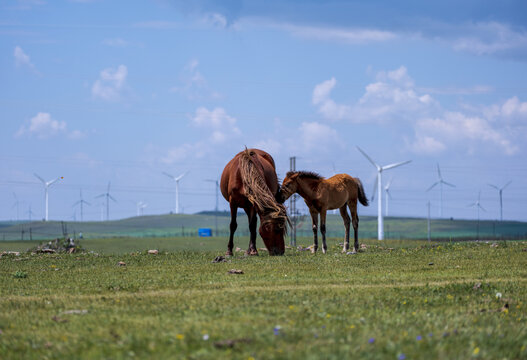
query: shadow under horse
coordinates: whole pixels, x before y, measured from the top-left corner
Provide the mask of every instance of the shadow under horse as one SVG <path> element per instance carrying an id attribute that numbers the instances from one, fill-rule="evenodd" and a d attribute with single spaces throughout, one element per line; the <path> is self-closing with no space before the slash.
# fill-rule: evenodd
<path id="1" fill-rule="evenodd" d="M 297 193 L 304 198 L 305 202 L 309 209 L 312 220 L 314 239 L 314 251 L 316 252 L 318 248 L 318 216 L 320 213 L 320 231 L 322 235 L 323 253 L 327 252 L 326 237 L 326 216 L 327 210 L 339 209 L 344 222 L 345 230 L 345 238 L 343 252 L 347 252 L 349 248 L 350 226 L 350 217 L 347 211 L 347 207 L 349 208 L 354 231 L 354 248 L 353 253 L 357 252 L 359 247 L 358 238 L 358 230 L 359 220 L 357 212 L 357 199 L 363 206 L 368 206 L 368 200 L 366 196 L 360 179 L 352 177 L 346 174 L 338 174 L 326 179 L 314 172 L 302 171 L 297 172 L 288 172 L 282 184 L 280 192 L 279 199 L 282 203 L 295 193 Z"/>
<path id="2" fill-rule="evenodd" d="M 267 152 L 257 149 L 246 149 L 239 153 L 226 165 L 221 177 L 220 187 L 223 197 L 229 202 L 231 216 L 229 241 L 226 255 L 233 255 L 233 239 L 237 226 L 236 218 L 238 208 L 243 208 L 248 217 L 250 234 L 249 247 L 247 251 L 247 255 L 258 255 L 256 244 L 256 238 L 257 214 L 260 218 L 259 232 L 270 255 L 283 255 L 285 251 L 284 238 L 287 232 L 288 217 L 285 207 L 276 200 L 280 189 L 276 172 L 274 159 Z"/>

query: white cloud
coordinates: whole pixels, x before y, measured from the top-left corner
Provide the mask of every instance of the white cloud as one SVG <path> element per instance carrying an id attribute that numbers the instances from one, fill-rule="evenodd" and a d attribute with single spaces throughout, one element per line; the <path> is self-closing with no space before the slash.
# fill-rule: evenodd
<path id="1" fill-rule="evenodd" d="M 213 154 L 229 146 L 232 142 L 240 139 L 242 135 L 241 131 L 237 126 L 237 120 L 233 117 L 227 114 L 223 108 L 215 108 L 209 111 L 206 107 L 201 107 L 196 110 L 194 115 L 191 119 L 191 124 L 198 128 L 201 133 L 200 140 L 193 143 L 186 143 L 172 148 L 167 151 L 165 155 L 160 158 L 162 162 L 169 164 L 191 158 L 199 158 Z"/>
<path id="2" fill-rule="evenodd" d="M 78 139 L 85 135 L 79 130 L 68 131 L 67 128 L 66 122 L 52 119 L 50 113 L 39 112 L 37 115 L 30 119 L 28 123 L 21 126 L 19 130 L 15 133 L 15 137 L 30 136 L 28 137 L 36 136 L 37 138 L 44 139 L 60 135 L 62 135 L 71 139 Z"/>
<path id="3" fill-rule="evenodd" d="M 452 45 L 455 50 L 466 51 L 478 55 L 486 55 L 500 53 L 518 49 L 524 49 L 527 45 L 527 31 L 515 31 L 508 25 L 496 22 L 483 22 L 468 25 L 462 30 L 466 35 L 457 38 L 452 41 Z"/>
<path id="4" fill-rule="evenodd" d="M 313 104 L 318 106 L 318 110 L 326 119 L 335 120 L 339 120 L 351 117 L 351 107 L 346 105 L 340 105 L 336 103 L 330 97 L 331 92 L 336 84 L 336 79 L 332 77 L 330 80 L 327 80 L 315 86 L 312 97 Z"/>
<path id="5" fill-rule="evenodd" d="M 511 142 L 503 131 L 493 128 L 488 120 L 478 116 L 471 116 L 458 112 L 453 112 L 445 111 L 442 117 L 429 118 L 418 120 L 415 127 L 417 135 L 417 144 L 422 143 L 427 137 L 432 138 L 440 138 L 445 142 L 462 144 L 468 140 L 475 143 L 491 143 L 501 148 L 506 154 L 511 155 L 518 151 L 518 147 Z M 435 150 L 443 150 L 439 148 Z"/>
<path id="6" fill-rule="evenodd" d="M 37 72 L 35 66 L 31 61 L 29 56 L 25 53 L 21 47 L 17 46 L 16 46 L 14 50 L 15 65 L 18 67 L 27 67 L 32 70 L 32 71 Z"/>
<path id="7" fill-rule="evenodd" d="M 376 74 L 376 81 L 367 85 L 364 93 L 356 102 L 349 104 L 339 104 L 330 97 L 337 83 L 336 79 L 332 78 L 315 86 L 311 100 L 321 115 L 327 120 L 346 120 L 357 123 L 395 124 L 397 129 L 414 128 L 415 138 L 407 142 L 408 148 L 416 153 L 438 153 L 450 149 L 452 145 L 473 149 L 477 146 L 486 145 L 493 146 L 510 155 L 518 152 L 518 147 L 513 141 L 527 124 L 527 102 L 522 102 L 515 96 L 500 104 L 489 107 L 467 107 L 462 111 L 450 111 L 442 108 L 439 102 L 430 95 L 419 90 L 405 67 L 401 67 L 391 71 L 381 71 Z"/>
<path id="8" fill-rule="evenodd" d="M 371 29 L 359 29 L 333 28 L 309 26 L 302 26 L 287 24 L 289 25 L 277 25 L 296 36 L 320 40 L 331 41 L 336 41 L 354 44 L 360 44 L 374 42 L 380 42 L 394 39 L 398 36 L 393 32 Z"/>
<path id="9" fill-rule="evenodd" d="M 94 98 L 99 98 L 108 101 L 115 101 L 121 99 L 121 93 L 125 85 L 126 78 L 128 73 L 127 67 L 124 65 L 119 65 L 116 69 L 108 68 L 101 71 L 99 79 L 95 81 L 92 87 L 92 94 Z"/>
<path id="10" fill-rule="evenodd" d="M 303 122 L 299 128 L 300 136 L 300 150 L 309 152 L 315 150 L 326 152 L 335 147 L 342 147 L 343 143 L 336 130 L 327 125 L 316 122 Z"/>
<path id="11" fill-rule="evenodd" d="M 314 105 L 318 105 L 318 110 L 327 120 L 340 120 L 344 119 L 356 122 L 390 122 L 402 120 L 413 121 L 416 115 L 424 116 L 437 107 L 437 102 L 428 94 L 419 93 L 415 87 L 413 79 L 409 76 L 406 67 L 402 66 L 395 70 L 386 72 L 382 71 L 376 74 L 377 81 L 366 86 L 364 95 L 354 104 L 350 105 L 336 103 L 330 96 L 336 82 L 334 77 L 315 86 L 312 99 Z"/>
<path id="12" fill-rule="evenodd" d="M 211 89 L 210 88 L 205 78 L 198 69 L 199 63 L 197 59 L 192 59 L 185 67 L 180 75 L 181 81 L 181 85 L 173 87 L 169 90 L 185 95 L 189 100 L 218 99 L 222 97 L 219 93 Z"/>
<path id="13" fill-rule="evenodd" d="M 211 142 L 216 144 L 223 143 L 232 138 L 241 135 L 241 132 L 236 125 L 236 119 L 228 115 L 224 109 L 219 107 L 212 110 L 203 107 L 199 107 L 196 111 L 195 115 L 192 119 L 192 123 L 198 127 L 209 130 L 211 133 L 209 138 Z"/>
<path id="14" fill-rule="evenodd" d="M 206 24 L 215 27 L 223 29 L 227 27 L 228 23 L 228 22 L 225 16 L 219 13 L 207 13 L 202 17 L 201 21 Z"/>
<path id="15" fill-rule="evenodd" d="M 102 41 L 102 44 L 105 45 L 112 47 L 126 47 L 130 45 L 131 43 L 121 38 L 107 38 Z"/>

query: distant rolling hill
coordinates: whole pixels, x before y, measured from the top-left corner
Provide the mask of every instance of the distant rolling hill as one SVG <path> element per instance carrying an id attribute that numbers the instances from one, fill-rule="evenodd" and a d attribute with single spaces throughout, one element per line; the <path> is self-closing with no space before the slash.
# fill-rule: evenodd
<path id="1" fill-rule="evenodd" d="M 62 237 L 64 231 L 70 236 L 78 237 L 81 232 L 84 238 L 131 237 L 168 237 L 197 236 L 198 228 L 211 228 L 215 235 L 215 221 L 217 221 L 218 236 L 228 236 L 230 217 L 228 213 L 220 212 L 216 218 L 213 211 L 194 215 L 179 214 L 143 216 L 111 221 L 84 222 L 36 221 L 23 223 L 19 222 L 0 222 L 0 240 L 43 240 Z M 431 234 L 434 239 L 468 239 L 477 237 L 478 222 L 474 220 L 465 220 L 433 219 L 431 223 Z M 427 220 L 420 218 L 403 218 L 387 217 L 385 221 L 385 237 L 393 239 L 427 239 Z M 514 221 L 479 221 L 479 239 L 516 238 L 527 238 L 527 223 Z M 377 238 L 377 218 L 370 216 L 360 216 L 359 231 L 359 238 Z M 344 237 L 344 230 L 342 220 L 339 215 L 329 214 L 327 220 L 327 236 L 332 237 Z M 305 216 L 300 219 L 297 235 L 312 237 L 311 220 L 309 216 Z M 237 221 L 238 225 L 237 236 L 248 236 L 247 216 L 239 212 Z"/>

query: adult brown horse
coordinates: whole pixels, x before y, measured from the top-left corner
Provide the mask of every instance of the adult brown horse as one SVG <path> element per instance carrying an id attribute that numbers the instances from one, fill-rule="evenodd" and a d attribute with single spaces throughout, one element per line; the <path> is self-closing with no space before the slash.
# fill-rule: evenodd
<path id="1" fill-rule="evenodd" d="M 243 208 L 248 216 L 250 233 L 250 240 L 247 255 L 258 255 L 256 244 L 256 236 L 257 214 L 260 218 L 259 232 L 270 255 L 283 255 L 285 251 L 284 236 L 286 235 L 288 219 L 285 207 L 276 200 L 279 189 L 279 185 L 273 158 L 266 152 L 256 149 L 245 149 L 234 157 L 226 166 L 222 174 L 220 186 L 222 194 L 229 203 L 231 213 L 230 232 L 227 255 L 233 255 L 233 237 L 237 227 L 236 217 L 238 208 Z"/>
<path id="2" fill-rule="evenodd" d="M 339 209 L 345 225 L 345 238 L 343 252 L 347 252 L 349 248 L 350 218 L 347 212 L 347 206 L 350 209 L 354 231 L 354 253 L 358 252 L 358 228 L 359 220 L 357 212 L 357 199 L 363 206 L 368 206 L 368 200 L 366 196 L 360 179 L 352 177 L 346 174 L 338 174 L 326 179 L 313 172 L 302 171 L 298 172 L 288 172 L 282 184 L 280 192 L 280 201 L 283 202 L 289 198 L 292 194 L 297 193 L 303 197 L 309 209 L 312 219 L 314 238 L 314 251 L 316 252 L 318 248 L 318 238 L 317 234 L 318 222 L 318 214 L 320 214 L 320 230 L 322 235 L 323 249 L 323 253 L 327 252 L 326 237 L 326 214 L 327 210 Z"/>

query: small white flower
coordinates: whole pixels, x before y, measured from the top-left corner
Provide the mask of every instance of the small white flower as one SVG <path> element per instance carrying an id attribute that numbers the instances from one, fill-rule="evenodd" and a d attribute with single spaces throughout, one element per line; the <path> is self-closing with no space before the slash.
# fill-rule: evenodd
<path id="1" fill-rule="evenodd" d="M 503 298 L 502 297 L 502 293 L 501 292 L 497 292 L 496 294 L 496 298 L 499 299 Z"/>
<path id="2" fill-rule="evenodd" d="M 208 334 L 204 334 L 203 336 L 203 340 L 206 341 L 209 339 L 209 335 Z"/>

